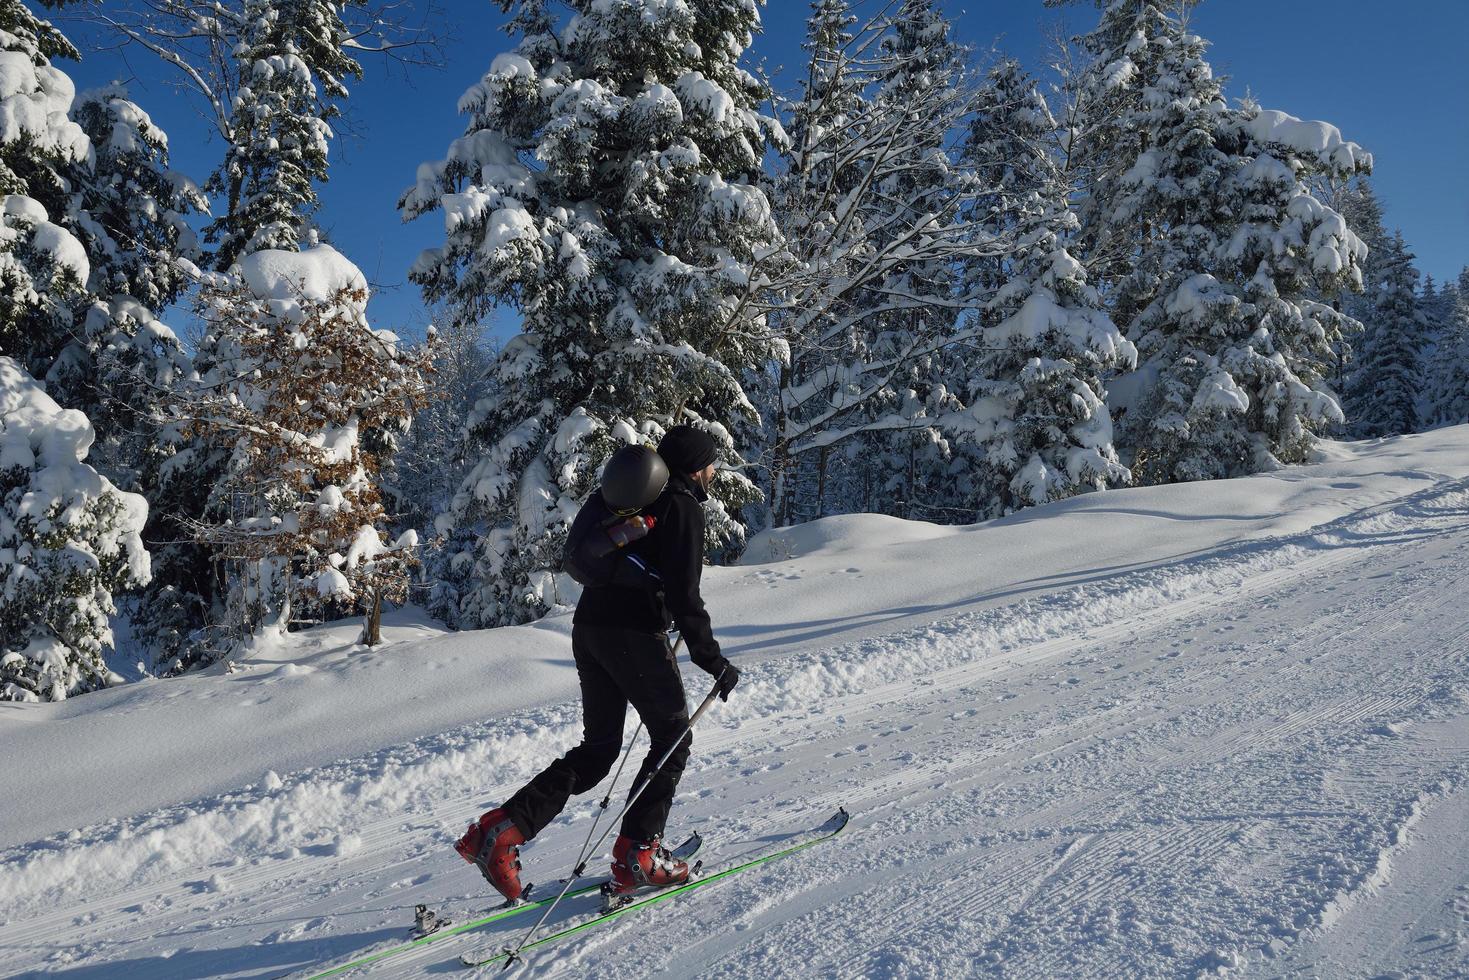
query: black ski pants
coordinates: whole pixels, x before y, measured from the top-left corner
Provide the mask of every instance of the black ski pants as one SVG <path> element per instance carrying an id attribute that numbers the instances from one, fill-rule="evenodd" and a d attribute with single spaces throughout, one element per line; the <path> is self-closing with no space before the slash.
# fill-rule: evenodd
<path id="1" fill-rule="evenodd" d="M 504 804 L 504 810 L 529 841 L 562 811 L 570 795 L 591 791 L 607 776 L 621 752 L 626 707 L 631 702 L 651 736 L 651 747 L 628 795 L 636 791 L 665 752 L 677 742 L 677 748 L 624 818 L 621 833 L 638 841 L 662 835 L 677 786 L 688 759 L 692 737 L 683 684 L 666 635 L 580 624 L 573 626 L 572 649 L 581 687 L 584 732 L 582 742 L 541 772 Z"/>

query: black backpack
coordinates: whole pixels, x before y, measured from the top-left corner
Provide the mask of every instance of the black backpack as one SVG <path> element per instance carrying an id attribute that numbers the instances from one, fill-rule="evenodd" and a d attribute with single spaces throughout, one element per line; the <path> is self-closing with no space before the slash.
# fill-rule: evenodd
<path id="1" fill-rule="evenodd" d="M 569 531 L 562 566 L 573 579 L 585 587 L 617 586 L 661 590 L 661 580 L 654 568 L 619 544 L 611 535 L 630 530 L 618 527 L 637 517 L 659 497 L 668 481 L 668 468 L 655 451 L 646 446 L 628 445 L 616 451 L 603 468 L 601 487 L 590 496 L 578 513 Z M 627 536 L 634 539 L 644 536 L 653 524 L 649 517 L 646 528 L 634 528 Z"/>
<path id="2" fill-rule="evenodd" d="M 599 488 L 583 505 L 569 530 L 562 566 L 571 577 L 584 587 L 619 586 L 659 591 L 662 584 L 656 569 L 625 547 L 618 547 L 607 533 L 637 514 L 614 513 L 607 505 Z"/>

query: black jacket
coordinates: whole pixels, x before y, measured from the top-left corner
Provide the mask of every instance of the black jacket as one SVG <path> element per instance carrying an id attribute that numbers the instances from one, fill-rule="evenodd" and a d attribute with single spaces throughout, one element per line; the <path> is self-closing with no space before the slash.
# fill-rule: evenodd
<path id="1" fill-rule="evenodd" d="M 726 663 L 714 638 L 699 587 L 703 563 L 704 537 L 703 501 L 707 499 L 705 491 L 683 474 L 672 474 L 663 493 L 643 513 L 655 518 L 654 528 L 647 536 L 629 545 L 628 549 L 657 571 L 662 581 L 662 592 L 613 586 L 584 588 L 573 619 L 576 624 L 614 627 L 654 633 L 664 633 L 671 623 L 678 627 L 694 663 L 716 676 Z"/>

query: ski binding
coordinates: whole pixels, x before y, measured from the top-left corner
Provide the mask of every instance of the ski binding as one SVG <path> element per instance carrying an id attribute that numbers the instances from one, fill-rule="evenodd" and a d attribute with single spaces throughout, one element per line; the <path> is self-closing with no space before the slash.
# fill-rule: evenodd
<path id="1" fill-rule="evenodd" d="M 445 918 L 440 918 L 436 912 L 422 903 L 415 906 L 415 924 L 410 934 L 410 938 L 419 939 L 431 935 L 446 926 L 452 924 L 452 920 Z"/>

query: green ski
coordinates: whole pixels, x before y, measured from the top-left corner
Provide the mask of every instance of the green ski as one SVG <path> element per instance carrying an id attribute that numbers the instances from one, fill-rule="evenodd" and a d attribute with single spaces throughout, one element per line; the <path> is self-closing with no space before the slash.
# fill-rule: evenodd
<path id="1" fill-rule="evenodd" d="M 304 980 L 321 980 L 435 943 L 447 938 L 465 933 L 525 912 L 543 908 L 555 901 L 554 896 L 507 907 L 500 907 L 488 915 L 458 924 L 445 924 L 427 935 L 362 956 L 324 971 L 308 975 Z M 607 879 L 603 877 L 567 893 L 567 898 L 598 894 Z M 692 857 L 702 841 L 697 832 L 675 851 L 681 856 Z"/>
<path id="2" fill-rule="evenodd" d="M 481 927 L 524 912 L 542 907 L 550 903 L 553 899 L 548 898 L 496 909 L 493 913 L 478 919 L 448 926 L 422 937 L 366 955 L 318 973 L 310 974 L 305 980 L 317 980 L 338 975 L 352 969 L 357 968 Z M 601 886 L 598 882 L 572 891 L 568 897 L 597 893 Z"/>
<path id="3" fill-rule="evenodd" d="M 622 915 L 680 895 L 782 857 L 788 856 L 833 838 L 845 828 L 850 816 L 843 807 L 816 831 L 820 835 L 799 843 L 701 876 L 682 885 L 666 889 L 643 899 L 634 901 L 564 928 L 527 944 L 525 950 L 549 944 Z M 507 946 L 492 952 L 485 949 L 463 954 L 460 961 L 467 967 L 478 967 L 503 960 L 507 968 L 520 957 L 514 955 Z"/>

